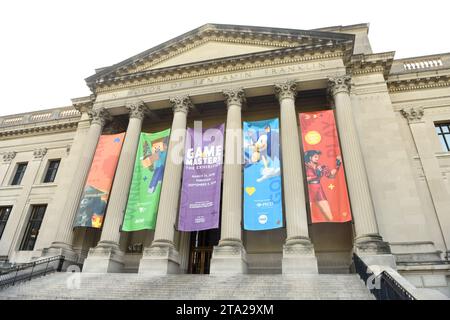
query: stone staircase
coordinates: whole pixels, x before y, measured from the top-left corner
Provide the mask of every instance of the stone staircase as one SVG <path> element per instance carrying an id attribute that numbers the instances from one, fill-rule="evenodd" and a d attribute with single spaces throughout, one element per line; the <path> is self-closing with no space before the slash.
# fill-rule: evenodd
<path id="1" fill-rule="evenodd" d="M 277 300 L 282 299 L 309 300 L 328 299 L 363 300 L 375 300 L 373 296 L 358 276 L 354 274 L 287 275 L 235 275 L 231 276 L 193 275 L 175 275 L 157 276 L 130 274 L 56 273 L 14 286 L 0 290 L 0 300 L 7 299 L 137 299 L 180 300 L 202 299 L 215 300 L 259 300 L 270 299 Z"/>

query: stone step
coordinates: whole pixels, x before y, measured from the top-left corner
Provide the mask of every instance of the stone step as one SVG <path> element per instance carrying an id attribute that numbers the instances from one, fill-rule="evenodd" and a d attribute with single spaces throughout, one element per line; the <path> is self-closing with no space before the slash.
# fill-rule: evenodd
<path id="1" fill-rule="evenodd" d="M 335 299 L 374 299 L 359 277 L 353 274 L 337 275 L 244 275 L 233 276 L 183 275 L 152 276 L 133 274 L 92 274 L 84 273 L 78 274 L 56 273 L 14 286 L 0 291 L 0 299 L 143 299 L 178 299 L 182 300 L 197 299 Z M 79 288 L 70 289 L 67 284 L 68 279 L 80 276 Z"/>

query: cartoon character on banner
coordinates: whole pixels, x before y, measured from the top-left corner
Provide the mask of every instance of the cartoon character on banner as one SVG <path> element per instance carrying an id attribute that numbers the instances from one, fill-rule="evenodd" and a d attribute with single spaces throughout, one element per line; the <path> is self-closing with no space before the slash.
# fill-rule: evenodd
<path id="1" fill-rule="evenodd" d="M 272 135 L 277 133 L 272 131 L 270 125 L 267 125 L 261 133 L 258 127 L 256 130 L 249 128 L 247 133 L 248 137 L 245 141 L 244 150 L 245 168 L 254 164 L 258 164 L 261 166 L 260 173 L 261 176 L 257 179 L 257 182 L 261 182 L 272 177 L 279 176 L 280 174 L 280 163 L 278 153 L 274 154 L 271 145 Z"/>
<path id="2" fill-rule="evenodd" d="M 144 141 L 143 150 L 143 155 L 141 159 L 142 166 L 149 169 L 154 174 L 149 184 L 148 191 L 150 194 L 154 192 L 159 183 L 162 183 L 166 158 L 167 158 L 167 149 L 169 137 L 165 137 L 163 138 L 157 139 L 151 142 L 151 148 L 146 140 Z"/>
<path id="3" fill-rule="evenodd" d="M 330 170 L 329 166 L 319 164 L 319 162 L 321 151 L 317 150 L 310 150 L 305 152 L 304 158 L 306 170 L 306 174 L 308 186 L 309 199 L 311 204 L 316 203 L 318 206 L 321 212 L 329 222 L 333 220 L 333 216 L 330 205 L 327 199 L 324 191 L 321 184 L 321 178 L 325 176 L 330 179 L 334 179 L 335 178 L 342 163 L 340 155 L 336 157 L 336 168 Z"/>
<path id="4" fill-rule="evenodd" d="M 108 194 L 92 186 L 87 186 L 83 197 L 80 203 L 79 212 L 77 219 L 75 223 L 76 226 L 81 226 L 99 228 L 102 226 L 105 208 L 106 208 Z"/>

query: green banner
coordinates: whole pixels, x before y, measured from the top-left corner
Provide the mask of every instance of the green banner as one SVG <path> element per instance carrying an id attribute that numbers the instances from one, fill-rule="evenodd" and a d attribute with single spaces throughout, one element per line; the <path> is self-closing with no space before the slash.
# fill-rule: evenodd
<path id="1" fill-rule="evenodd" d="M 124 231 L 135 231 L 147 229 L 153 230 L 156 226 L 156 220 L 164 171 L 170 132 L 170 128 L 163 131 L 155 133 L 141 133 L 135 162 L 134 171 L 125 214 L 122 229 Z"/>

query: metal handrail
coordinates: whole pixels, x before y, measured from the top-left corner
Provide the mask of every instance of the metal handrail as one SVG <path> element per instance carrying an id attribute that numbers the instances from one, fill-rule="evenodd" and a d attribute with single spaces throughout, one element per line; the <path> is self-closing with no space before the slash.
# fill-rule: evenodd
<path id="1" fill-rule="evenodd" d="M 65 260 L 64 256 L 61 255 L 48 258 L 42 259 L 36 261 L 15 266 L 9 269 L 5 272 L 0 273 L 0 290 L 3 288 L 14 285 L 19 282 L 27 281 L 40 276 L 44 276 L 49 273 L 61 271 Z M 51 262 L 57 262 L 56 266 Z M 41 266 L 45 266 L 42 269 Z"/>
<path id="2" fill-rule="evenodd" d="M 382 271 L 377 277 L 379 281 L 375 281 L 380 285 L 378 287 L 368 288 L 377 300 L 417 300 L 414 296 L 399 283 L 386 271 Z M 372 276 L 373 272 L 371 272 L 369 268 L 365 263 L 358 255 L 354 254 L 353 259 L 356 271 L 362 280 L 367 284 L 368 279 Z"/>

